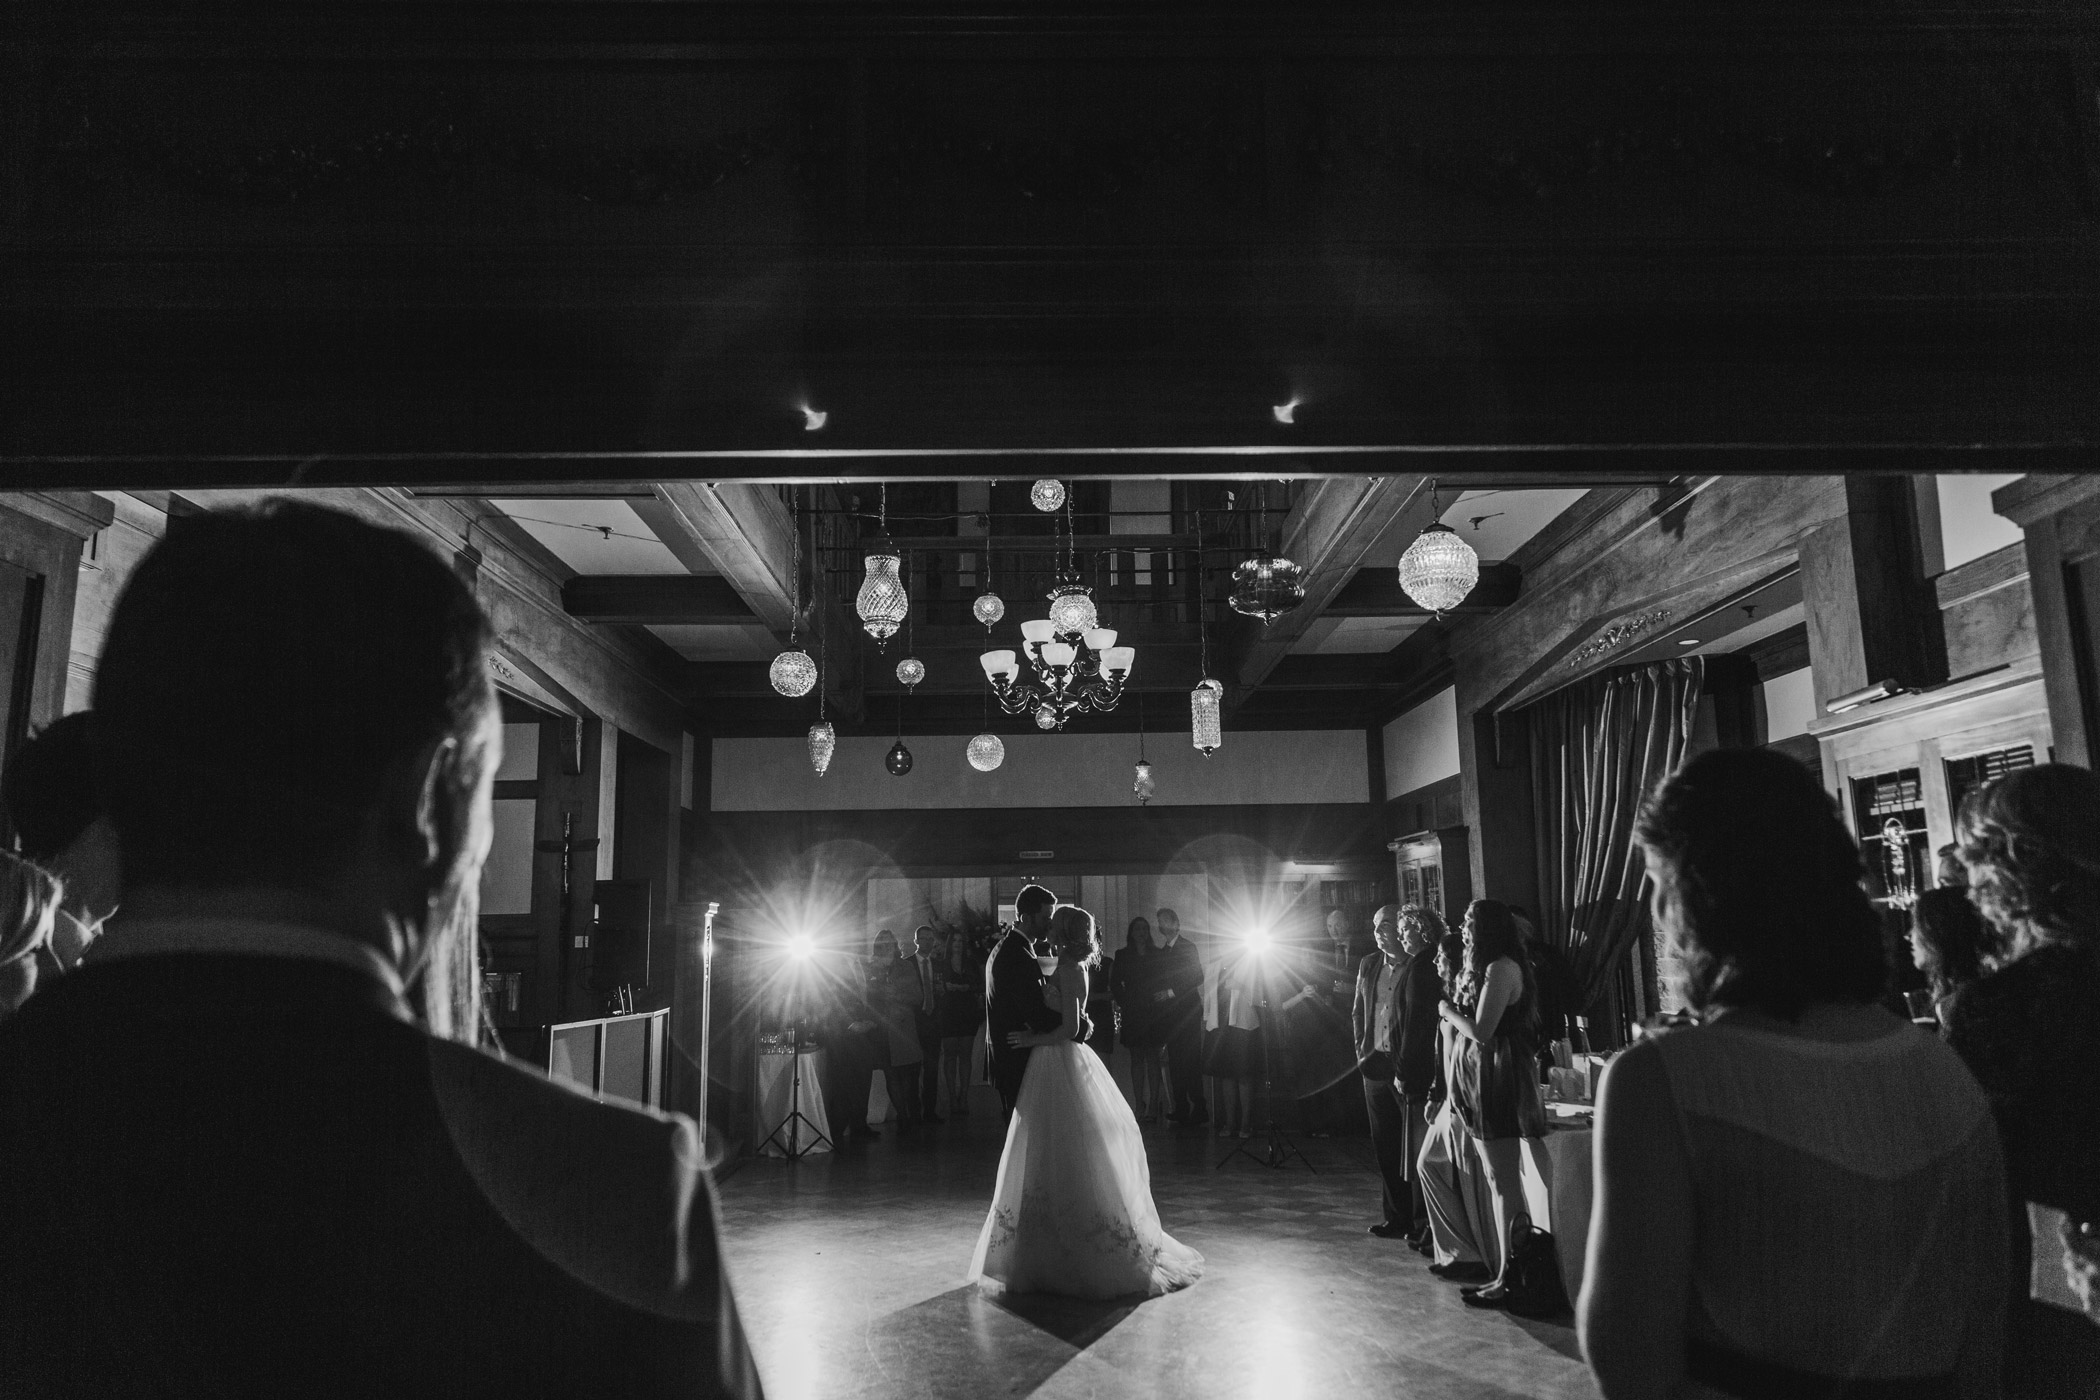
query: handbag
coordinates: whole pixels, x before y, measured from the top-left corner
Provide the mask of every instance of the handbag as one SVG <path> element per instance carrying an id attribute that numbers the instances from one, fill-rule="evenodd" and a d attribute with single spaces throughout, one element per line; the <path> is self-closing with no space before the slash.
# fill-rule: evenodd
<path id="1" fill-rule="evenodd" d="M 1553 1318 L 1571 1311 L 1562 1278 L 1555 1239 L 1551 1233 L 1534 1228 L 1528 1215 L 1518 1214 L 1510 1223 L 1504 1284 L 1508 1292 L 1507 1307 L 1514 1314 L 1533 1319 Z"/>

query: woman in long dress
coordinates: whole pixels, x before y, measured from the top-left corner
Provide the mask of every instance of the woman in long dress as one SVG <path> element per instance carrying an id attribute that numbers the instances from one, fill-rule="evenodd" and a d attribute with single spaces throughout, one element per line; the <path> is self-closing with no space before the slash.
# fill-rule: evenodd
<path id="1" fill-rule="evenodd" d="M 1016 1048 L 1032 1048 L 1000 1163 L 993 1199 L 967 1277 L 991 1290 L 1099 1299 L 1158 1295 L 1192 1284 L 1202 1273 L 1203 1257 L 1162 1230 L 1150 1188 L 1149 1164 L 1135 1118 L 1106 1066 L 1086 1045 L 1087 977 L 1101 950 L 1091 915 L 1075 906 L 1060 906 L 1053 916 L 1049 934 L 1059 962 L 1044 991 L 1065 1019 L 1059 1029 L 1044 1033 L 1013 1032 L 1008 1041 Z"/>

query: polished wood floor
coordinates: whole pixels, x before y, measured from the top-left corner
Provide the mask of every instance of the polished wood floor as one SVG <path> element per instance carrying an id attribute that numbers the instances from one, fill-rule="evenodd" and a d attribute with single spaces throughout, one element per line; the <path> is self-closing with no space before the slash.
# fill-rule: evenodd
<path id="1" fill-rule="evenodd" d="M 936 1126 L 885 1129 L 880 1142 L 791 1164 L 760 1158 L 724 1172 L 721 1195 L 730 1266 L 769 1400 L 894 1397 L 984 1400 L 988 1397 L 1152 1397 L 1212 1400 L 1350 1400 L 1354 1397 L 1595 1397 L 1570 1327 L 1471 1310 L 1404 1245 L 1367 1236 L 1378 1196 L 1364 1140 L 1303 1142 L 1317 1170 L 1272 1171 L 1241 1157 L 1214 1171 L 1226 1144 L 1206 1130 L 1147 1127 L 1156 1196 L 1167 1230 L 1205 1253 L 1209 1272 L 1193 1289 L 1160 1299 L 1104 1305 L 1040 1298 L 992 1302 L 962 1282 L 990 1192 L 1001 1144 L 996 1098 L 980 1087 L 970 1115 Z"/>

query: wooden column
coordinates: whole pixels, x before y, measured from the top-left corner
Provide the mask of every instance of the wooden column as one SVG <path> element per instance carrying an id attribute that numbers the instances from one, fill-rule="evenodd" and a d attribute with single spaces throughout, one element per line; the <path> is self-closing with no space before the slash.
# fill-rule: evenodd
<path id="1" fill-rule="evenodd" d="M 1944 636 L 1922 552 L 1915 495 L 1907 477 L 1854 475 L 1845 478 L 1845 515 L 1808 534 L 1801 549 L 1805 611 L 1818 710 L 1825 710 L 1830 700 L 1885 680 L 1916 689 L 1947 679 Z"/>
<path id="2" fill-rule="evenodd" d="M 2072 475 L 2029 475 L 1993 493 L 1993 508 L 2022 526 L 2056 760 L 2091 768 L 2100 752 L 2100 478 Z"/>

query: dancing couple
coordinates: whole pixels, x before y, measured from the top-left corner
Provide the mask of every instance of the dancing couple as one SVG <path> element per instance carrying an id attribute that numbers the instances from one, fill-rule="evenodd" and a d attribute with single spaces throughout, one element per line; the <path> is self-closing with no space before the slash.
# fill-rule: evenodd
<path id="1" fill-rule="evenodd" d="M 1017 924 L 1002 937 L 986 968 L 991 1072 L 1010 1122 L 990 1208 L 967 1277 L 990 1291 L 1053 1294 L 1103 1300 L 1136 1295 L 1155 1296 L 1189 1285 L 1202 1274 L 1202 1255 L 1163 1232 L 1151 1192 L 1148 1160 L 1136 1120 L 1101 1058 L 1085 1044 L 1092 1030 L 1085 1013 L 1089 978 L 1101 955 L 1093 916 L 1075 905 L 1058 906 L 1049 890 L 1030 884 L 1016 899 Z"/>

